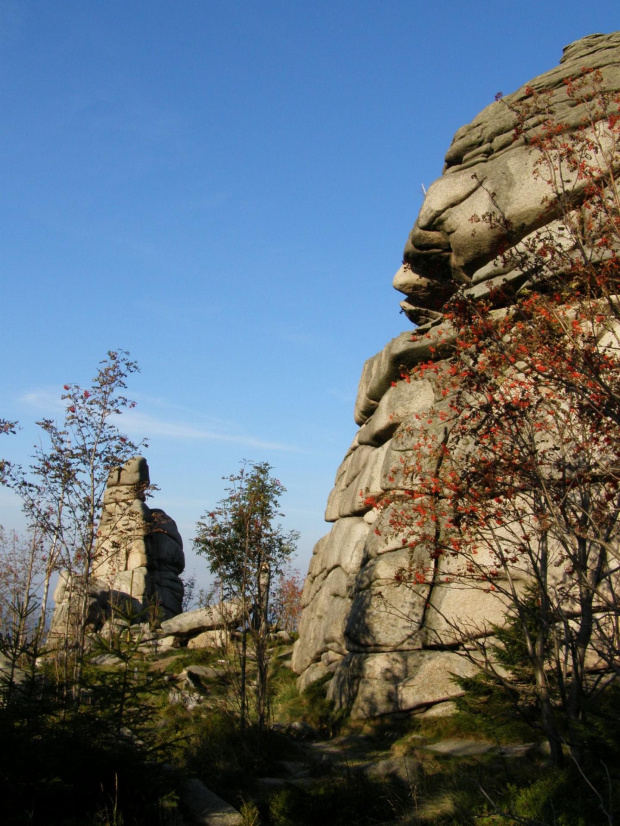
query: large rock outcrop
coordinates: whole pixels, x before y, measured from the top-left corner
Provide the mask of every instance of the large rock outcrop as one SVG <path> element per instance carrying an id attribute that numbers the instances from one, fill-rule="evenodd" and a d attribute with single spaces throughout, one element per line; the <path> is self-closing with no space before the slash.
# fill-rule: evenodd
<path id="1" fill-rule="evenodd" d="M 362 717 L 407 710 L 439 711 L 458 691 L 450 675 L 471 673 L 476 667 L 458 654 L 459 628 L 481 635 L 502 619 L 506 607 L 497 594 L 438 582 L 454 577 L 455 559 L 441 558 L 432 581 L 403 589 L 393 575 L 419 553 L 421 566 L 428 557 L 423 541 L 411 551 L 390 528 L 390 512 L 374 509 L 372 501 L 404 486 L 399 467 L 425 429 L 434 428 L 436 440 L 441 441 L 444 428 L 437 413 L 446 405 L 430 370 L 424 380 L 397 382 L 402 372 L 421 362 L 441 362 L 449 355 L 455 334 L 442 315 L 442 306 L 458 287 L 483 296 L 500 281 L 513 280 L 518 288 L 528 276 L 522 269 L 511 271 L 501 258 L 508 239 L 499 228 L 481 222 L 472 227 L 471 216 L 492 212 L 498 202 L 514 230 L 509 240 L 512 246 L 558 216 L 552 199 L 542 205 L 549 189 L 532 175 L 535 159 L 522 138 L 515 140 L 516 115 L 510 105 L 526 98 L 526 87 L 490 105 L 456 134 L 447 155 L 443 176 L 430 187 L 404 250 L 404 264 L 394 278 L 394 287 L 406 296 L 400 306 L 417 328 L 399 334 L 364 365 L 354 415 L 359 428 L 337 474 L 327 505 L 326 521 L 334 523 L 330 532 L 316 544 L 304 588 L 300 634 L 292 662 L 301 687 L 332 673 L 329 694 L 339 706 L 350 706 L 353 716 Z M 579 74 L 583 66 L 601 70 L 604 89 L 620 90 L 620 33 L 588 36 L 566 48 L 559 66 L 526 84 L 535 89 L 552 89 L 551 106 L 569 130 L 579 124 L 584 112 L 565 98 L 565 79 Z"/>
<path id="2" fill-rule="evenodd" d="M 136 457 L 110 472 L 105 492 L 87 597 L 87 627 L 96 632 L 111 615 L 113 605 L 131 605 L 135 622 L 145 622 L 149 611 L 156 612 L 164 621 L 182 612 L 183 584 L 180 577 L 185 565 L 182 540 L 175 523 L 164 511 L 146 506 L 145 491 L 150 484 L 148 464 L 143 457 Z M 62 637 L 68 628 L 70 636 L 83 600 L 84 584 L 80 577 L 62 571 L 54 595 L 55 607 L 50 634 Z"/>

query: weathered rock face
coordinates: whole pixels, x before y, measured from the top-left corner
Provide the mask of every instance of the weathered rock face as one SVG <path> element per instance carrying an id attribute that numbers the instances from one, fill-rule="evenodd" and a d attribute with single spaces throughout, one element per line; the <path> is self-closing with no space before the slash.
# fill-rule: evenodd
<path id="1" fill-rule="evenodd" d="M 501 596 L 469 587 L 423 582 L 413 587 L 400 587 L 393 575 L 418 555 L 421 567 L 429 557 L 423 541 L 410 550 L 390 527 L 390 512 L 373 509 L 372 500 L 404 487 L 399 467 L 412 455 L 412 446 L 426 430 L 440 443 L 445 429 L 438 412 L 447 407 L 431 370 L 425 380 L 397 382 L 403 370 L 430 360 L 442 364 L 454 342 L 454 333 L 440 310 L 459 285 L 482 296 L 501 279 L 527 279 L 499 263 L 507 237 L 484 223 L 472 227 L 471 216 L 491 212 L 498 202 L 516 231 L 509 240 L 512 245 L 557 217 L 553 203 L 541 204 L 549 189 L 532 175 L 534 158 L 522 140 L 514 140 L 515 115 L 507 104 L 525 98 L 525 86 L 502 102 L 493 103 L 469 124 L 458 131 L 447 154 L 443 176 L 431 186 L 404 250 L 404 264 L 394 279 L 394 287 L 406 295 L 401 307 L 418 328 L 401 333 L 364 365 L 355 410 L 358 431 L 336 475 L 335 485 L 327 504 L 326 521 L 335 523 L 330 532 L 316 544 L 304 588 L 300 635 L 292 660 L 301 688 L 326 675 L 333 674 L 328 693 L 338 706 L 351 706 L 353 716 L 364 717 L 406 710 L 438 710 L 458 692 L 450 674 L 469 675 L 476 668 L 454 650 L 460 643 L 455 629 L 486 635 L 505 614 Z M 553 89 L 551 105 L 568 128 L 577 126 L 583 115 L 580 106 L 570 106 L 563 91 L 565 78 L 578 75 L 583 65 L 602 71 L 604 89 L 620 90 L 620 33 L 588 36 L 566 48 L 559 66 L 527 84 L 536 89 Z M 456 559 L 438 559 L 433 583 L 458 575 Z"/>
<path id="2" fill-rule="evenodd" d="M 550 193 L 547 184 L 532 174 L 536 158 L 522 137 L 515 141 L 514 133 L 518 118 L 508 104 L 518 104 L 526 98 L 528 87 L 537 90 L 547 89 L 552 91 L 549 103 L 557 119 L 569 129 L 578 126 L 585 113 L 582 105 L 575 105 L 565 94 L 565 79 L 579 75 L 583 66 L 602 70 L 605 90 L 620 89 L 620 32 L 609 35 L 590 35 L 566 47 L 559 66 L 529 82 L 516 92 L 484 109 L 473 121 L 458 131 L 446 155 L 443 175 L 429 189 L 404 251 L 404 263 L 409 266 L 398 271 L 393 285 L 408 296 L 405 309 L 418 324 L 427 320 L 428 312 L 438 311 L 457 283 L 478 285 L 502 274 L 501 269 L 489 265 L 498 255 L 506 239 L 500 228 L 481 225 L 472 226 L 470 217 L 496 211 L 498 203 L 516 234 L 522 238 L 556 217 L 553 200 L 542 211 L 541 202 Z"/>
<path id="3" fill-rule="evenodd" d="M 92 575 L 88 588 L 88 627 L 98 631 L 110 614 L 112 605 L 130 601 L 136 616 L 152 607 L 165 619 L 176 616 L 182 611 L 183 585 L 180 576 L 184 569 L 184 557 L 182 541 L 174 521 L 161 510 L 148 508 L 144 500 L 144 492 L 150 483 L 148 465 L 144 457 L 134 457 L 123 466 L 111 470 L 104 495 L 98 537 L 95 549 Z M 50 633 L 63 635 L 66 628 L 72 628 L 78 605 L 84 586 L 79 577 L 62 572 L 54 596 L 56 605 Z"/>

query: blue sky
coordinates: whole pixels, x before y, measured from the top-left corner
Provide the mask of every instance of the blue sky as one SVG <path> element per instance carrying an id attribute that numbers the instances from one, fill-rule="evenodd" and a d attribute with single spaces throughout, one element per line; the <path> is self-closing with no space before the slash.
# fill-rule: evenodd
<path id="1" fill-rule="evenodd" d="M 242 459 L 270 462 L 287 489 L 285 526 L 302 531 L 298 566 L 305 572 L 314 542 L 328 529 L 322 517 L 335 472 L 355 432 L 352 410 L 363 362 L 406 327 L 391 281 L 422 200 L 422 188 L 438 177 L 453 133 L 502 92 L 506 94 L 559 62 L 563 46 L 587 34 L 620 29 L 618 2 L 516 2 L 439 1 L 434 4 L 397 0 L 242 0 L 0 0 L 0 98 L 3 126 L 0 136 L 2 294 L 0 416 L 19 420 L 23 430 L 0 445 L 5 456 L 25 463 L 37 436 L 34 420 L 62 415 L 59 400 L 64 382 L 88 384 L 108 349 L 126 348 L 142 367 L 128 389 L 139 406 L 119 423 L 135 438 L 150 437 L 148 457 L 152 478 L 161 488 L 155 502 L 178 521 L 189 552 L 195 521 L 224 494 L 221 477 L 236 472 Z M 0 490 L 0 525 L 21 526 L 18 503 Z M 205 567 L 188 552 L 188 568 L 204 579 Z"/>

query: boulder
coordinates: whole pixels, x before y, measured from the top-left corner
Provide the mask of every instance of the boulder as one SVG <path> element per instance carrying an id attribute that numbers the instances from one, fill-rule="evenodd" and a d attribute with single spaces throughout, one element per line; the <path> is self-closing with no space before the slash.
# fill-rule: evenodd
<path id="1" fill-rule="evenodd" d="M 199 779 L 193 778 L 184 783 L 181 796 L 182 802 L 189 812 L 196 826 L 243 826 L 244 819 L 238 811 L 209 789 Z"/>
<path id="2" fill-rule="evenodd" d="M 241 599 L 224 602 L 207 608 L 203 608 L 183 613 L 161 623 L 161 631 L 166 635 L 185 636 L 194 636 L 208 630 L 236 626 L 241 622 L 243 615 L 243 604 Z"/>
<path id="3" fill-rule="evenodd" d="M 180 643 L 178 638 L 172 635 L 168 635 L 161 638 L 157 641 L 157 650 L 162 653 L 170 650 L 175 649 L 180 647 Z"/>
<path id="4" fill-rule="evenodd" d="M 408 755 L 386 758 L 378 761 L 365 768 L 365 773 L 371 780 L 382 782 L 396 781 L 405 786 L 409 789 L 412 788 L 418 776 L 419 765 L 419 761 L 413 757 Z"/>
<path id="5" fill-rule="evenodd" d="M 204 686 L 213 680 L 220 680 L 226 677 L 227 673 L 224 669 L 198 665 L 189 665 L 180 673 L 179 678 L 183 680 L 189 685 L 200 686 Z"/>
<path id="6" fill-rule="evenodd" d="M 187 645 L 187 649 L 207 649 L 222 648 L 226 647 L 229 641 L 229 634 L 227 630 L 223 629 L 211 629 L 203 632 L 189 639 Z"/>

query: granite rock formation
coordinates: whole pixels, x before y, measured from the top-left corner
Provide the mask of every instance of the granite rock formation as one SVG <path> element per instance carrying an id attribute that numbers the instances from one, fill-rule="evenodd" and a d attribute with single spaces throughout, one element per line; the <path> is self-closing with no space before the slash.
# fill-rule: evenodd
<path id="1" fill-rule="evenodd" d="M 91 578 L 88 584 L 88 604 L 87 627 L 97 632 L 111 615 L 111 606 L 130 602 L 137 622 L 144 621 L 149 608 L 156 610 L 164 620 L 175 616 L 182 611 L 183 585 L 180 577 L 185 565 L 182 540 L 175 523 L 164 511 L 145 505 L 145 491 L 150 484 L 148 464 L 143 457 L 136 457 L 110 472 L 105 491 Z M 54 594 L 55 608 L 51 628 L 51 635 L 63 635 L 66 628 L 72 627 L 84 586 L 80 577 L 62 571 Z"/>
<path id="2" fill-rule="evenodd" d="M 446 156 L 443 176 L 430 187 L 404 250 L 404 264 L 394 277 L 394 287 L 406 296 L 400 306 L 416 327 L 398 335 L 364 365 L 355 408 L 355 421 L 360 426 L 337 473 L 324 518 L 334 527 L 315 547 L 304 588 L 300 634 L 292 661 L 301 688 L 326 675 L 333 675 L 327 694 L 340 706 L 350 706 L 353 716 L 363 717 L 408 710 L 440 714 L 458 691 L 450 675 L 472 673 L 474 667 L 455 650 L 459 643 L 454 627 L 474 628 L 483 633 L 504 616 L 504 605 L 497 595 L 445 585 L 422 583 L 415 589 L 399 588 L 393 574 L 406 563 L 409 551 L 389 529 L 389 511 L 378 512 L 370 502 L 404 485 L 397 471 L 400 457 L 410 451 L 417 433 L 423 428 L 438 427 L 436 413 L 444 402 L 432 378 L 398 383 L 401 372 L 423 361 L 447 359 L 455 334 L 442 315 L 442 306 L 459 286 L 480 297 L 502 281 L 512 280 L 517 287 L 528 278 L 527 272 L 510 270 L 500 259 L 507 240 L 498 228 L 479 223 L 473 232 L 471 216 L 490 212 L 498 201 L 515 230 L 509 241 L 513 246 L 558 217 L 553 202 L 540 204 L 549 189 L 532 175 L 534 158 L 522 139 L 514 140 L 515 115 L 509 106 L 526 98 L 526 86 L 504 99 L 493 103 L 457 132 Z M 604 89 L 620 90 L 620 33 L 588 36 L 565 48 L 560 65 L 526 84 L 535 89 L 552 89 L 551 106 L 568 128 L 577 126 L 583 114 L 579 106 L 570 105 L 564 93 L 564 79 L 578 75 L 583 66 L 601 70 Z M 453 574 L 454 561 L 443 559 L 440 573 Z M 413 552 L 425 554 L 423 546 Z"/>

